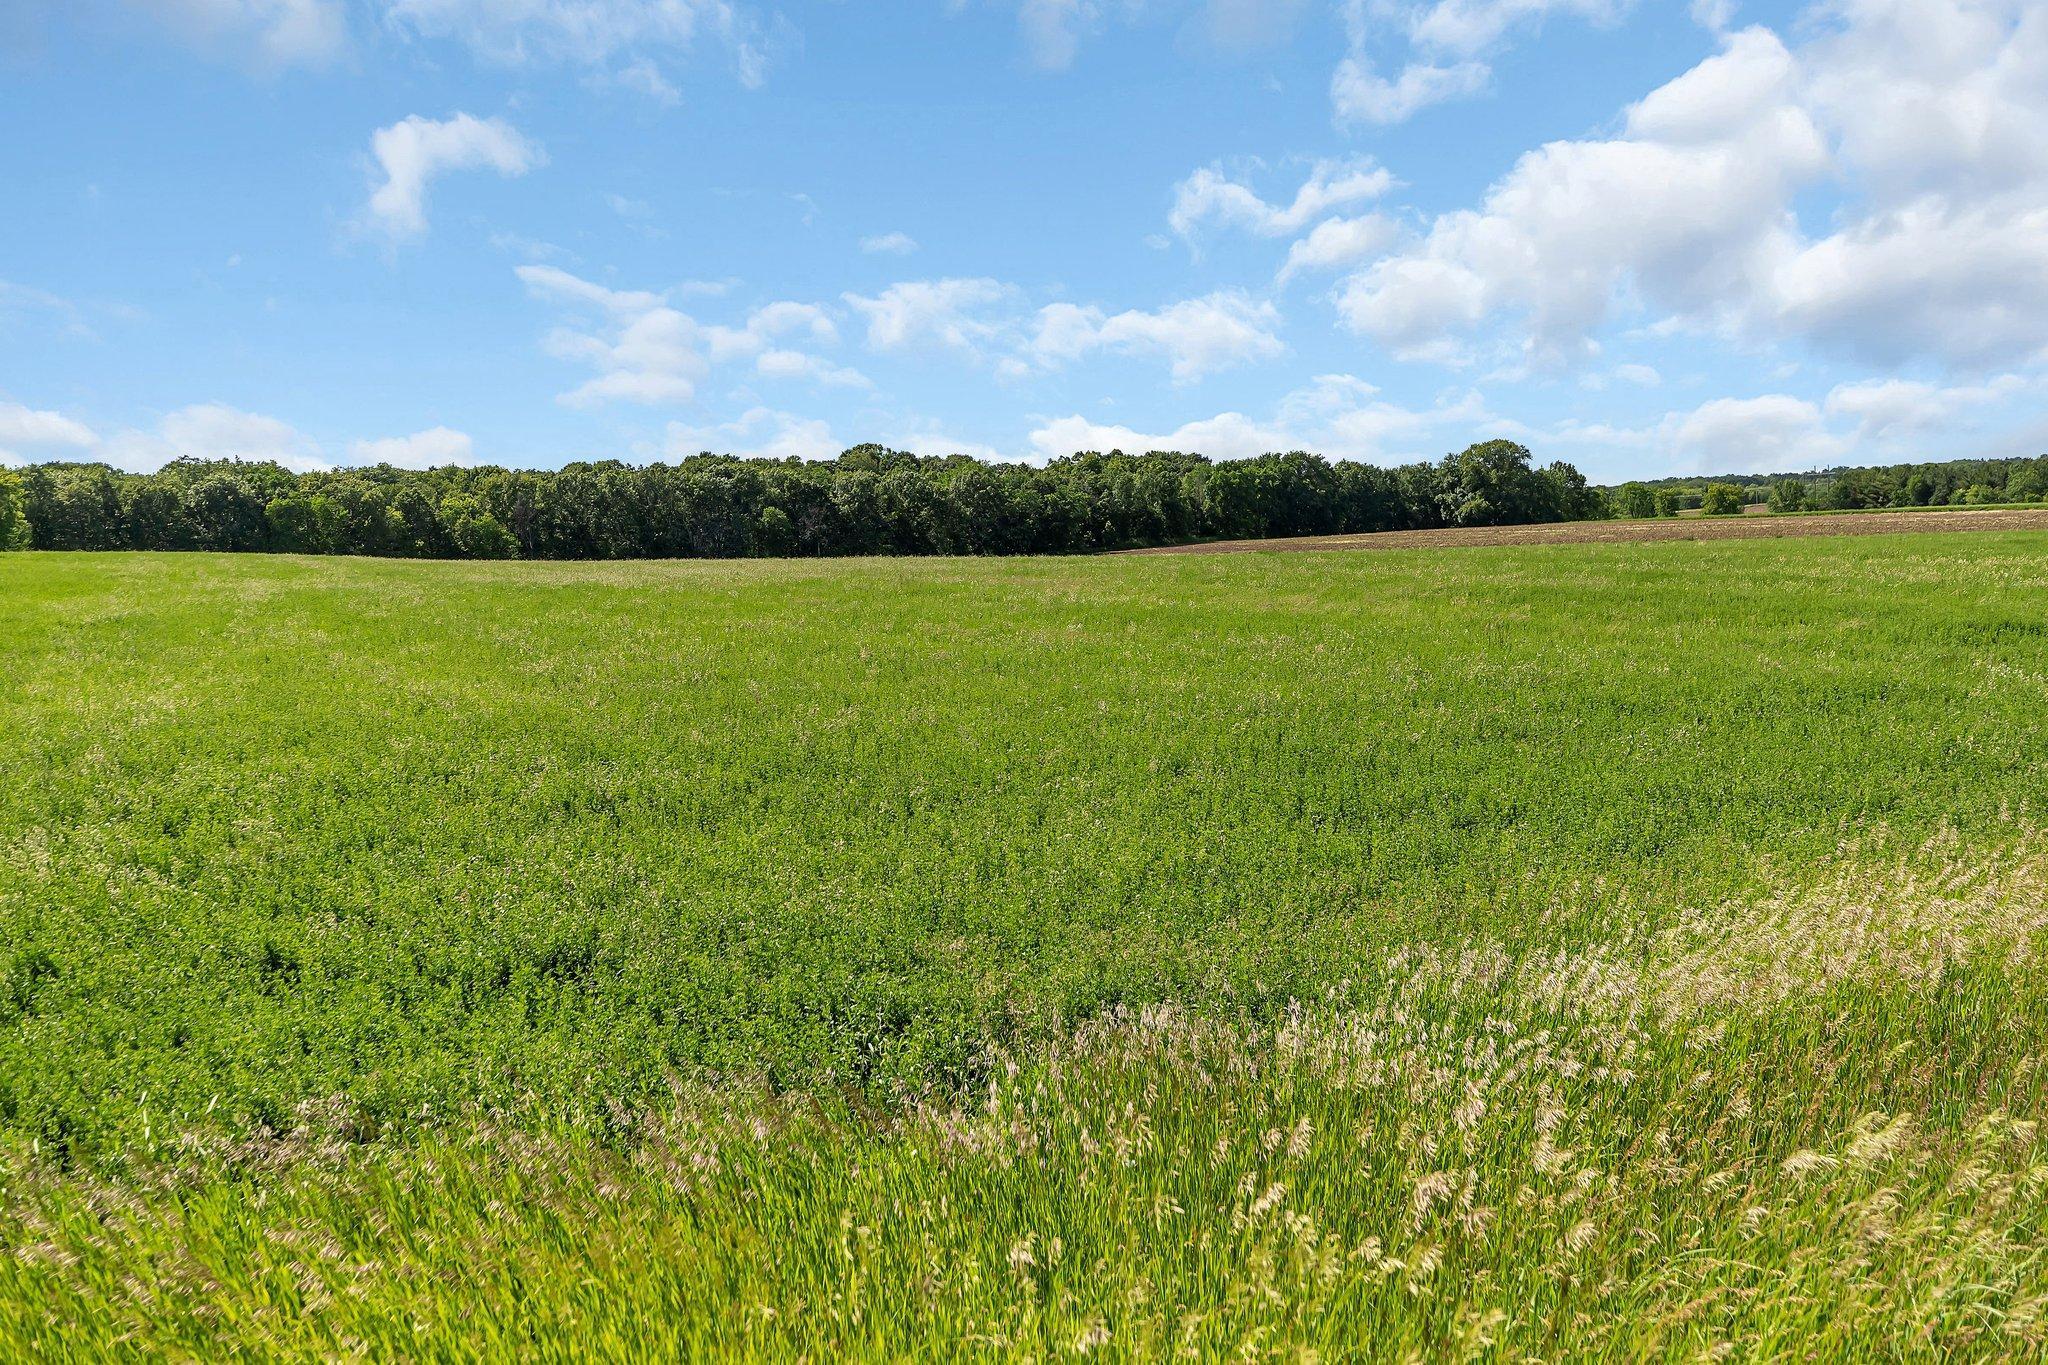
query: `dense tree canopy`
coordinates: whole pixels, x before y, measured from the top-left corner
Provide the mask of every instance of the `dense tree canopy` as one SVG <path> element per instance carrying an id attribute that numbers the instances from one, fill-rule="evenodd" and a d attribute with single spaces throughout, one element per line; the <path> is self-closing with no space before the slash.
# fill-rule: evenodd
<path id="1" fill-rule="evenodd" d="M 1981 459 L 1832 469 L 1811 474 L 1720 475 L 1713 480 L 1737 486 L 1745 504 L 1767 504 L 1777 512 L 1850 510 L 2038 502 L 2048 495 L 2048 454 L 2035 458 Z M 1708 481 L 1697 477 L 1647 481 L 1639 487 L 1672 500 L 1679 507 L 1696 508 L 1702 505 Z M 1627 504 L 1631 484 L 1616 492 L 1617 502 Z"/>
<path id="2" fill-rule="evenodd" d="M 1717 481 L 1708 484 L 1703 492 L 1701 506 L 1704 513 L 1709 516 L 1739 515 L 1745 506 L 1744 491 L 1741 487 L 1724 481 Z"/>
<path id="3" fill-rule="evenodd" d="M 31 541 L 31 532 L 27 521 L 22 481 L 9 470 L 0 469 L 0 551 L 28 548 Z"/>
<path id="4" fill-rule="evenodd" d="M 0 473 L 0 543 L 52 549 L 190 549 L 469 558 L 606 558 L 1071 553 L 1190 541 L 1670 515 L 1706 499 L 1706 481 L 1638 481 L 1601 491 L 1565 462 L 1538 467 L 1525 446 L 1495 439 L 1431 462 L 1388 468 L 1292 452 L 1226 462 L 1181 452 L 1083 452 L 1039 467 L 981 462 L 966 456 L 926 457 L 865 444 L 823 463 L 699 454 L 675 464 L 576 463 L 557 471 L 446 467 L 417 472 L 384 466 L 294 474 L 275 464 L 179 460 L 150 475 L 125 474 L 102 465 L 48 464 Z M 1774 511 L 2040 500 L 2048 491 L 2048 455 L 2036 460 L 1977 461 L 1716 480 L 1719 511 L 1769 501 Z"/>
<path id="5" fill-rule="evenodd" d="M 1568 464 L 1535 469 L 1526 448 L 1497 440 L 1431 464 L 1392 469 L 1293 452 L 1227 462 L 1176 452 L 1083 452 L 1043 467 L 986 463 L 964 456 L 933 458 L 863 444 L 826 463 L 701 455 L 672 464 L 577 463 L 553 472 L 451 467 L 415 472 L 385 466 L 295 475 L 274 464 L 178 461 L 151 475 L 123 474 L 99 465 L 41 465 L 20 477 L 22 514 L 37 549 L 176 548 L 447 557 L 602 558 L 1067 553 L 1224 537 L 1251 538 L 1605 516 L 1606 501 Z"/>

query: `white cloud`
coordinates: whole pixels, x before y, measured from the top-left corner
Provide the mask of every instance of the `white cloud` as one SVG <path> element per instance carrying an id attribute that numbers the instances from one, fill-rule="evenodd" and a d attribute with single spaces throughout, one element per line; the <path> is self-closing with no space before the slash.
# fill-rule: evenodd
<path id="1" fill-rule="evenodd" d="M 756 359 L 756 372 L 764 378 L 806 381 L 817 385 L 862 388 L 872 388 L 872 383 L 865 374 L 854 368 L 834 364 L 817 356 L 797 351 L 777 349 L 761 352 Z"/>
<path id="2" fill-rule="evenodd" d="M 390 27 L 422 37 L 461 41 L 483 59 L 501 64 L 560 63 L 586 67 L 614 84 L 643 92 L 663 103 L 673 103 L 678 96 L 663 67 L 707 40 L 721 46 L 730 58 L 736 78 L 750 89 L 762 85 L 769 62 L 769 39 L 747 8 L 727 0 L 382 0 Z"/>
<path id="3" fill-rule="evenodd" d="M 1187 423 L 1167 432 L 1148 433 L 1126 426 L 1095 422 L 1078 415 L 1042 421 L 1028 438 L 1039 459 L 1056 459 L 1081 450 L 1177 450 L 1201 453 L 1217 459 L 1239 459 L 1276 451 L 1309 450 L 1334 458 L 1384 463 L 1429 457 L 1428 447 L 1476 440 L 1482 428 L 1489 434 L 1520 429 L 1490 414 L 1477 393 L 1447 395 L 1432 408 L 1410 409 L 1379 399 L 1375 387 L 1351 375 L 1323 375 L 1284 396 L 1271 418 L 1260 420 L 1234 411 Z"/>
<path id="4" fill-rule="evenodd" d="M 256 461 L 271 460 L 298 472 L 330 468 L 314 441 L 282 420 L 239 410 L 224 404 L 210 403 L 187 406 L 163 417 L 159 429 L 162 440 L 180 455 L 209 459 Z"/>
<path id="5" fill-rule="evenodd" d="M 764 407 L 754 407 L 731 422 L 708 426 L 694 426 L 678 422 L 668 424 L 664 446 L 670 458 L 679 459 L 705 451 L 782 459 L 823 460 L 836 458 L 844 447 L 833 437 L 828 423 Z"/>
<path id="6" fill-rule="evenodd" d="M 1343 7 L 1350 40 L 1350 53 L 1338 66 L 1330 83 L 1333 112 L 1338 125 L 1400 123 L 1428 106 L 1476 94 L 1490 85 L 1492 71 L 1484 57 L 1501 47 L 1513 29 L 1536 27 L 1555 13 L 1601 23 L 1612 22 L 1630 7 L 1632 0 L 1434 0 L 1430 3 L 1403 3 L 1399 0 L 1346 0 Z M 1365 49 L 1389 33 L 1406 41 L 1409 57 L 1393 77 L 1381 76 Z"/>
<path id="7" fill-rule="evenodd" d="M 936 280 L 899 282 L 872 297 L 849 293 L 842 296 L 847 304 L 867 319 L 867 343 L 876 350 L 894 350 L 922 344 L 934 344 L 971 351 L 999 332 L 999 324 L 987 318 L 988 309 L 1013 297 L 1013 288 L 988 278 L 949 278 Z"/>
<path id="8" fill-rule="evenodd" d="M 1009 458 L 990 445 L 966 440 L 950 435 L 934 423 L 913 421 L 908 428 L 896 428 L 882 443 L 894 449 L 907 450 L 922 457 L 941 458 L 961 453 L 986 462 L 998 462 Z"/>
<path id="9" fill-rule="evenodd" d="M 1382 251 L 1393 242 L 1398 230 L 1392 221 L 1380 214 L 1349 218 L 1333 218 L 1320 223 L 1306 236 L 1293 243 L 1278 276 L 1282 284 L 1303 271 L 1337 269 L 1357 263 Z"/>
<path id="10" fill-rule="evenodd" d="M 0 402 L 0 463 L 17 463 L 62 456 L 66 453 L 88 450 L 97 443 L 98 437 L 87 425 L 53 411 L 37 410 L 15 402 Z"/>
<path id="11" fill-rule="evenodd" d="M 556 327 L 544 341 L 548 354 L 595 368 L 596 376 L 558 398 L 565 406 L 582 407 L 618 401 L 667 406 L 689 402 L 714 366 L 752 360 L 756 374 L 769 379 L 799 379 L 821 384 L 867 387 L 867 379 L 856 371 L 827 363 L 788 344 L 791 338 L 822 346 L 837 343 L 838 333 L 829 313 L 815 305 L 780 300 L 756 309 L 738 326 L 702 323 L 671 305 L 665 293 L 607 288 L 550 265 L 516 266 L 515 273 L 535 297 L 598 313 L 594 327 Z"/>
<path id="12" fill-rule="evenodd" d="M 1230 366 L 1281 354 L 1286 349 L 1274 332 L 1280 320 L 1275 307 L 1240 290 L 1226 290 L 1148 310 L 1132 309 L 1112 314 L 1098 305 L 1058 302 L 1031 313 L 1019 311 L 1020 291 L 997 281 L 983 278 L 900 282 L 872 297 L 849 293 L 843 296 L 848 305 L 867 320 L 867 345 L 880 352 L 926 347 L 957 350 L 977 360 L 995 356 L 995 373 L 1005 380 L 1022 379 L 1102 352 L 1165 358 L 1175 381 L 1185 383 Z"/>
<path id="13" fill-rule="evenodd" d="M 557 267 L 536 264 L 516 267 L 514 273 L 535 295 L 564 301 L 591 304 L 616 312 L 627 313 L 641 312 L 657 307 L 662 301 L 662 295 L 646 291 L 618 291 L 585 280 Z"/>
<path id="14" fill-rule="evenodd" d="M 163 416 L 154 432 L 127 428 L 105 439 L 92 450 L 92 457 L 127 471 L 150 472 L 175 459 L 186 457 L 208 460 L 272 461 L 298 473 L 332 468 L 317 442 L 281 419 L 244 411 L 219 402 L 186 406 Z"/>
<path id="15" fill-rule="evenodd" d="M 919 243 L 907 234 L 900 231 L 895 231 L 884 234 L 862 237 L 858 245 L 863 252 L 871 254 L 906 255 L 916 252 L 919 248 Z"/>
<path id="16" fill-rule="evenodd" d="M 1640 427 L 1566 421 L 1541 434 L 1543 444 L 1571 454 L 1584 449 L 1623 451 L 1654 460 L 1656 472 L 1701 474 L 1796 472 L 1836 466 L 1970 457 L 1993 458 L 2033 453 L 2027 421 L 2039 410 L 2027 400 L 2048 390 L 2048 373 L 2005 373 L 1977 383 L 1949 385 L 1892 377 L 1837 384 L 1820 402 L 1782 392 L 1750 398 L 1719 397 Z M 1927 434 L 1938 433 L 1941 445 L 1929 449 Z"/>
<path id="17" fill-rule="evenodd" d="M 129 0 L 130 4 L 161 19 L 182 36 L 201 48 L 232 54 L 260 68 L 275 71 L 294 65 L 323 66 L 335 59 L 347 46 L 346 14 L 341 0 Z"/>
<path id="18" fill-rule="evenodd" d="M 633 58 L 596 82 L 601 87 L 608 85 L 642 95 L 659 104 L 672 107 L 681 103 L 681 92 L 664 74 L 659 65 L 647 58 Z"/>
<path id="19" fill-rule="evenodd" d="M 1685 416 L 1668 419 L 1662 433 L 1679 465 L 1697 472 L 1780 472 L 1821 467 L 1838 461 L 1850 448 L 1850 442 L 1825 428 L 1820 410 L 1811 402 L 1785 395 L 1770 395 L 1751 399 L 1722 398 L 1709 401 Z"/>
<path id="20" fill-rule="evenodd" d="M 1474 94 L 1486 88 L 1491 78 L 1490 66 L 1480 62 L 1461 62 L 1445 65 L 1428 62 L 1410 62 L 1392 79 L 1378 75 L 1369 59 L 1356 54 L 1341 61 L 1332 78 L 1331 101 L 1339 125 L 1373 124 L 1384 125 L 1402 122 L 1431 105 Z"/>
<path id="21" fill-rule="evenodd" d="M 355 441 L 350 448 L 351 462 L 361 465 L 388 464 L 399 468 L 420 470 L 448 466 L 468 466 L 474 463 L 472 440 L 467 434 L 442 425 L 407 436 Z"/>
<path id="22" fill-rule="evenodd" d="M 1366 156 L 1347 161 L 1318 161 L 1290 204 L 1283 206 L 1268 203 L 1247 186 L 1226 176 L 1218 166 L 1199 169 L 1176 187 L 1175 201 L 1169 213 L 1169 226 L 1182 237 L 1190 237 L 1202 224 L 1213 222 L 1267 236 L 1292 235 L 1332 209 L 1381 196 L 1396 183 L 1390 173 Z"/>
<path id="23" fill-rule="evenodd" d="M 373 133 L 372 151 L 384 178 L 374 187 L 367 207 L 371 221 L 395 237 L 416 236 L 425 231 L 425 195 L 430 181 L 450 170 L 489 168 L 504 176 L 518 177 L 547 162 L 543 151 L 500 118 L 482 119 L 460 112 L 451 119 L 438 121 L 414 115 Z"/>
<path id="24" fill-rule="evenodd" d="M 46 459 L 64 457 L 100 461 L 131 472 L 148 473 L 178 458 L 276 463 L 298 473 L 333 469 L 319 443 L 282 419 L 242 410 L 220 402 L 193 404 L 165 414 L 153 429 L 123 428 L 104 438 L 84 423 L 55 412 L 34 410 L 16 403 L 0 403 L 0 459 Z M 473 464 L 471 437 L 446 427 L 437 427 L 408 436 L 352 442 L 350 458 L 356 464 L 386 463 L 410 469 Z"/>
<path id="25" fill-rule="evenodd" d="M 1968 366 L 1987 366 L 2027 358 L 2048 344 L 2048 209 L 1957 208 L 1931 195 L 1908 208 L 1873 216 L 1802 248 L 1762 280 L 1756 305 L 1758 325 L 1819 343 L 1828 349 L 1879 364 L 1894 364 L 1926 354 Z"/>
<path id="26" fill-rule="evenodd" d="M 1590 354 L 1590 336 L 1622 308 L 1650 310 L 1660 327 L 1717 331 L 1767 343 L 1792 340 L 1888 367 L 1919 358 L 1976 369 L 2021 363 L 2048 350 L 2048 142 L 2032 131 L 2048 124 L 2048 9 L 2027 0 L 1836 0 L 1813 11 L 1797 51 L 1760 26 L 1724 35 L 1721 51 L 1629 108 L 1618 137 L 1552 143 L 1525 155 L 1473 208 L 1439 215 L 1419 238 L 1346 282 L 1339 307 L 1346 324 L 1410 358 L 1464 360 L 1487 328 L 1503 322 L 1531 360 L 1556 362 Z M 1847 193 L 1822 235 L 1809 234 L 1798 215 L 1799 195 L 1832 179 Z"/>
<path id="27" fill-rule="evenodd" d="M 1407 357 L 1445 359 L 1462 349 L 1464 336 L 1497 313 L 1519 314 L 1537 359 L 1558 360 L 1585 354 L 1588 334 L 1605 320 L 1626 284 L 1654 303 L 1682 312 L 1706 312 L 1741 294 L 1744 283 L 1790 252 L 1793 237 L 1788 198 L 1826 169 L 1825 148 L 1813 120 L 1791 103 L 1799 75 L 1790 52 L 1766 29 L 1736 34 L 1724 51 L 1652 94 L 1629 111 L 1622 137 L 1601 141 L 1555 142 L 1531 152 L 1489 190 L 1481 208 L 1441 214 L 1424 237 L 1351 279 L 1340 295 L 1344 323 Z"/>
<path id="28" fill-rule="evenodd" d="M 1130 310 L 1110 316 L 1097 307 L 1058 303 L 1041 310 L 1026 349 L 1032 362 L 1049 366 L 1070 362 L 1096 350 L 1165 356 L 1175 383 L 1188 383 L 1221 369 L 1282 354 L 1286 348 L 1273 331 L 1280 321 L 1277 309 L 1236 289 L 1171 304 L 1156 311 Z"/>
<path id="29" fill-rule="evenodd" d="M 1049 420 L 1030 432 L 1029 441 L 1040 460 L 1054 460 L 1084 450 L 1138 453 L 1153 450 L 1174 450 L 1205 454 L 1217 459 L 1237 459 L 1290 448 L 1285 434 L 1277 428 L 1253 420 L 1238 412 L 1226 412 L 1211 418 L 1186 423 L 1170 432 L 1147 434 L 1125 426 L 1095 422 L 1078 415 Z"/>
<path id="30" fill-rule="evenodd" d="M 1824 407 L 1829 415 L 1850 418 L 1857 422 L 1855 437 L 1859 444 L 1881 442 L 1919 432 L 1948 429 L 1972 415 L 2044 385 L 2044 381 L 2008 373 L 1979 384 L 1943 386 L 1898 377 L 1839 384 L 1827 396 Z"/>
<path id="31" fill-rule="evenodd" d="M 1958 205 L 2003 202 L 2015 208 L 2039 208 L 2048 185 L 2048 142 L 2038 131 L 2048 119 L 2048 11 L 2035 0 L 1833 0 L 1816 14 L 1832 22 L 1803 54 L 1809 74 L 1809 101 L 1840 142 L 1841 159 L 1883 208 L 1909 205 L 1932 193 Z"/>

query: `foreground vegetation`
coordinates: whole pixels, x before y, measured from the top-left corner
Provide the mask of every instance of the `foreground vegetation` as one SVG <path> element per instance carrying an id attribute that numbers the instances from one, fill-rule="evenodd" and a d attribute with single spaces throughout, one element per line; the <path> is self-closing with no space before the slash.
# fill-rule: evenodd
<path id="1" fill-rule="evenodd" d="M 1279 557 L 519 567 L 181 556 L 33 556 L 0 561 L 0 944 L 0 1353 L 424 1357 L 925 1354 L 1615 1357 L 2026 1358 L 2045 1344 L 2048 1154 L 2038 1136 L 2048 1044 L 2040 692 L 2048 677 L 2048 537 L 2012 534 Z"/>

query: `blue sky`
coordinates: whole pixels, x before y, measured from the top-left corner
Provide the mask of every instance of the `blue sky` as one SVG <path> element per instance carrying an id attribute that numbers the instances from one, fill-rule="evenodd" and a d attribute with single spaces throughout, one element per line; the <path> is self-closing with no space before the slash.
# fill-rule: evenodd
<path id="1" fill-rule="evenodd" d="M 1604 0 L 911 0 L 758 4 L 737 0 L 5 0 L 0 23 L 0 462 L 87 457 L 145 470 L 178 453 L 281 459 L 296 466 L 666 459 L 703 449 L 822 458 L 855 441 L 1037 460 L 1083 448 L 1174 446 L 1228 458 L 1283 447 L 1393 463 L 1508 434 L 1599 479 L 2048 450 L 2048 7 L 2022 0 L 1842 0 L 1812 5 Z"/>

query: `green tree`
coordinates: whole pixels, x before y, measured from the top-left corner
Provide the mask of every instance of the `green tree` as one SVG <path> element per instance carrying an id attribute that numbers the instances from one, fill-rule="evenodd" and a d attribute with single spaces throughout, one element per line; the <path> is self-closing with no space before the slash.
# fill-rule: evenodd
<path id="1" fill-rule="evenodd" d="M 28 522 L 23 480 L 10 470 L 0 469 L 0 552 L 30 548 L 32 534 Z"/>
<path id="2" fill-rule="evenodd" d="M 1715 482 L 1707 485 L 1702 498 L 1702 511 L 1709 516 L 1740 515 L 1744 505 L 1742 489 L 1736 485 L 1724 482 Z"/>
<path id="3" fill-rule="evenodd" d="M 264 503 L 242 480 L 228 473 L 215 473 L 201 478 L 186 489 L 181 501 L 181 510 L 198 548 L 223 551 L 243 551 L 263 548 L 271 530 Z"/>
<path id="4" fill-rule="evenodd" d="M 191 534 L 182 507 L 183 489 L 174 477 L 159 474 L 125 481 L 121 487 L 122 518 L 127 534 L 127 544 L 138 550 L 164 550 L 180 548 L 190 543 Z"/>
<path id="5" fill-rule="evenodd" d="M 1803 480 L 1792 478 L 1779 478 L 1771 483 L 1768 498 L 1768 504 L 1772 512 L 1784 514 L 1797 513 L 1806 510 L 1809 492 L 1808 486 Z"/>
<path id="6" fill-rule="evenodd" d="M 1542 471 L 1542 476 L 1550 486 L 1552 506 L 1544 520 L 1582 521 L 1605 519 L 1612 515 L 1611 506 L 1603 494 L 1590 487 L 1584 476 L 1569 462 L 1555 461 Z"/>
<path id="7" fill-rule="evenodd" d="M 443 498 L 438 509 L 439 521 L 454 549 L 465 558 L 500 559 L 516 556 L 518 544 L 513 534 L 472 495 L 456 493 Z"/>
<path id="8" fill-rule="evenodd" d="M 1458 454 L 1447 456 L 1440 467 L 1437 501 L 1445 523 L 1455 526 L 1496 526 L 1557 519 L 1555 490 L 1531 465 L 1531 453 L 1524 447 L 1508 440 L 1494 440 L 1472 445 Z"/>
<path id="9" fill-rule="evenodd" d="M 1633 519 L 1648 519 L 1668 514 L 1660 508 L 1658 493 L 1648 485 L 1639 481 L 1631 481 L 1621 485 L 1615 492 L 1612 499 L 1618 516 Z"/>

